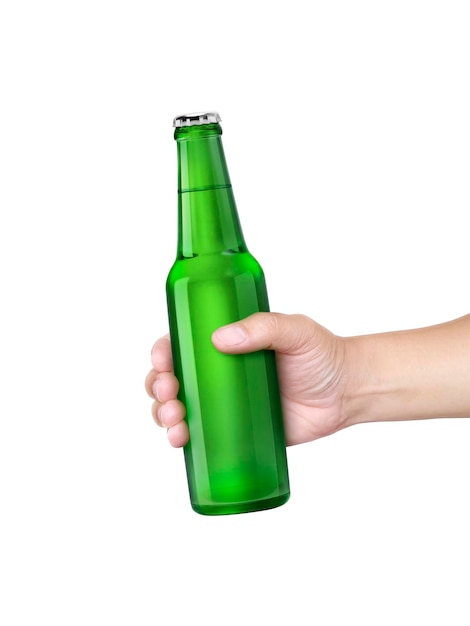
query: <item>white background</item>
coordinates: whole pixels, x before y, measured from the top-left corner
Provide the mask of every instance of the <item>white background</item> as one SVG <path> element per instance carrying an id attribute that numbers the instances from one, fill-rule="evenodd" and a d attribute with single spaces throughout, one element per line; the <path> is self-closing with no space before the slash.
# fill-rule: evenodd
<path id="1" fill-rule="evenodd" d="M 402 1 L 176 2 L 82 0 L 78 2 L 3 0 L 0 10 L 0 370 L 0 622 L 5 626 L 238 624 L 395 625 L 469 625 L 470 424 L 465 420 L 363 425 L 288 451 L 293 496 L 285 506 L 268 512 L 219 518 L 198 517 L 189 507 L 182 451 L 173 449 L 153 422 L 143 384 L 153 342 L 167 330 L 164 284 L 176 247 L 176 152 L 171 121 L 176 114 L 207 109 L 221 113 L 226 153 L 247 245 L 265 268 L 272 310 L 306 313 L 338 334 L 348 335 L 422 326 L 452 319 L 469 312 L 470 14 L 466 1 Z"/>

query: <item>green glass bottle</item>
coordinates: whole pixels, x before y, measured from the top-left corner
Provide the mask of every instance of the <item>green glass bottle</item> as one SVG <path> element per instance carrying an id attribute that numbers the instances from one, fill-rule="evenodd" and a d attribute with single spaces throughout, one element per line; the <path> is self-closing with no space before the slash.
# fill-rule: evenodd
<path id="1" fill-rule="evenodd" d="M 245 246 L 223 149 L 219 114 L 214 112 L 179 116 L 174 121 L 178 160 L 178 235 L 177 258 L 169 273 L 166 286 L 171 340 L 175 373 L 180 383 L 179 397 L 186 407 L 190 439 L 184 450 L 191 505 L 196 512 L 209 515 L 233 514 L 272 508 L 286 503 L 290 494 L 283 423 L 274 351 L 260 351 L 244 355 L 224 355 L 212 345 L 211 335 L 219 327 L 260 311 L 269 311 L 269 306 L 263 270 Z"/>

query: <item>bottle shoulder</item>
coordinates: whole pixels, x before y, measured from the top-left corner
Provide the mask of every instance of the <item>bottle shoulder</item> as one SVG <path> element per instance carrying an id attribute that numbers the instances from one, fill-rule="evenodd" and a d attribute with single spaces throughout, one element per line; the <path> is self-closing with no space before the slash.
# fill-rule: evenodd
<path id="1" fill-rule="evenodd" d="M 171 283 L 183 279 L 192 281 L 211 280 L 215 280 L 248 273 L 258 278 L 264 278 L 264 273 L 260 264 L 254 256 L 248 252 L 235 252 L 228 251 L 216 254 L 203 255 L 186 258 L 177 258 L 170 270 L 166 281 Z"/>

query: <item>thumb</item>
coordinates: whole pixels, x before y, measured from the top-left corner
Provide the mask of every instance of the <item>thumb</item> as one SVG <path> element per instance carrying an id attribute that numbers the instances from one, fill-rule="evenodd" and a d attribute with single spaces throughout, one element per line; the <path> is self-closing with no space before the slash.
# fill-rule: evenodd
<path id="1" fill-rule="evenodd" d="M 217 329 L 212 336 L 212 340 L 215 347 L 222 352 L 231 353 L 246 353 L 265 349 L 274 350 L 278 352 L 293 354 L 305 351 L 305 345 L 312 337 L 317 326 L 314 321 L 303 315 L 289 315 L 277 313 L 256 313 L 240 321 Z"/>

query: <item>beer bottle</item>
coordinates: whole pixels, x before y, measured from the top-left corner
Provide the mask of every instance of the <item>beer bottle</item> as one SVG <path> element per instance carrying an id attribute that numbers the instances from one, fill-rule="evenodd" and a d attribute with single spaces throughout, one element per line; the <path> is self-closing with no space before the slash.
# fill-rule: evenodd
<path id="1" fill-rule="evenodd" d="M 239 355 L 229 355 L 219 352 L 212 343 L 211 335 L 219 327 L 239 320 L 255 312 L 269 310 L 268 299 L 263 270 L 248 250 L 243 237 L 223 149 L 221 119 L 216 111 L 178 116 L 174 121 L 178 160 L 178 233 L 177 256 L 168 276 L 166 285 L 170 332 L 175 373 L 180 383 L 179 398 L 185 404 L 190 440 L 184 450 L 191 507 L 200 514 L 215 515 L 249 512 L 276 507 L 286 502 L 290 494 L 283 423 L 274 351 L 262 351 Z"/>

